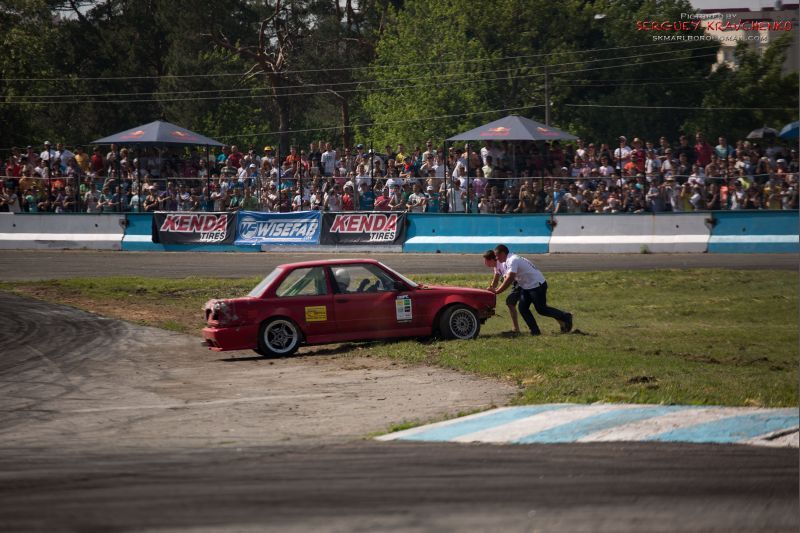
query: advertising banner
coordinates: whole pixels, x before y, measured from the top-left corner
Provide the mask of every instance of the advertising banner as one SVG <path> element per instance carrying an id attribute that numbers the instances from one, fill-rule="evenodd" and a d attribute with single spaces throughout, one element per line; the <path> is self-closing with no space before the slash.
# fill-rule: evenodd
<path id="1" fill-rule="evenodd" d="M 163 244 L 233 244 L 235 237 L 236 225 L 236 215 L 231 213 L 182 212 L 155 212 L 153 216 L 152 231 L 152 242 Z"/>
<path id="2" fill-rule="evenodd" d="M 264 245 L 287 244 L 314 245 L 319 244 L 320 234 L 320 211 L 307 211 L 287 213 L 270 213 L 247 211 L 239 211 L 235 245 Z"/>
<path id="3" fill-rule="evenodd" d="M 405 239 L 406 227 L 406 212 L 343 212 L 341 213 L 324 213 L 322 217 L 322 233 L 320 237 L 320 244 L 327 245 L 360 245 L 369 244 L 402 245 Z"/>

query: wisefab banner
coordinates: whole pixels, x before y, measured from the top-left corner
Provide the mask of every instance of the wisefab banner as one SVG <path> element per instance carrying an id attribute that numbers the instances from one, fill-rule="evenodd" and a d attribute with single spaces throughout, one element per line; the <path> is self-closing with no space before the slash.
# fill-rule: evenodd
<path id="1" fill-rule="evenodd" d="M 183 212 L 155 212 L 153 215 L 152 234 L 153 243 L 170 244 L 230 244 L 234 243 L 236 215 L 232 213 L 205 213 Z"/>
<path id="2" fill-rule="evenodd" d="M 319 242 L 324 245 L 371 244 L 402 244 L 405 238 L 406 224 L 406 214 L 402 212 L 349 212 L 345 213 L 324 213 L 322 219 L 322 233 Z"/>
<path id="3" fill-rule="evenodd" d="M 235 244 L 240 245 L 300 244 L 315 245 L 319 243 L 320 233 L 320 211 L 309 211 L 289 213 L 269 213 L 246 211 L 239 211 Z"/>

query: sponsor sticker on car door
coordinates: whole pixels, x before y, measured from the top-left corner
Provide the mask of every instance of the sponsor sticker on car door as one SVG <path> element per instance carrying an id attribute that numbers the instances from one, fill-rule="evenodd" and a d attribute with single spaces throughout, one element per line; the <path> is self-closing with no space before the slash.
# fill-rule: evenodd
<path id="1" fill-rule="evenodd" d="M 398 322 L 402 322 L 411 321 L 413 317 L 412 308 L 412 303 L 411 298 L 407 295 L 397 296 L 395 303 L 396 311 L 396 317 Z"/>

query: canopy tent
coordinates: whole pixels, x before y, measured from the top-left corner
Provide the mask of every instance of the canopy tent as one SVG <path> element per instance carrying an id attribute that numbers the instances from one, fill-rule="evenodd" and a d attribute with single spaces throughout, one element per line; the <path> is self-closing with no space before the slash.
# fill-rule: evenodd
<path id="1" fill-rule="evenodd" d="M 447 140 L 452 141 L 488 140 L 529 141 L 572 140 L 577 140 L 577 137 L 566 132 L 517 115 L 510 115 L 503 118 L 449 138 Z"/>
<path id="2" fill-rule="evenodd" d="M 518 115 L 510 115 L 508 116 L 449 138 L 445 142 L 482 140 L 486 141 L 511 141 L 512 155 L 512 168 L 516 168 L 516 150 L 514 141 L 539 141 L 578 140 L 577 136 Z M 469 190 L 470 182 L 469 156 L 471 148 L 467 143 L 467 163 L 466 174 L 467 190 Z M 450 173 L 445 159 L 445 174 Z M 445 194 L 447 194 L 447 182 L 445 178 Z M 549 159 L 549 153 L 545 147 L 546 153 Z M 471 211 L 467 206 L 467 212 Z"/>
<path id="3" fill-rule="evenodd" d="M 209 146 L 223 146 L 222 143 L 179 126 L 162 120 L 157 120 L 150 123 L 131 128 L 113 135 L 95 140 L 90 144 L 111 144 L 145 146 L 187 145 L 206 146 L 206 159 L 209 160 Z M 136 169 L 138 188 L 137 211 L 141 212 L 142 198 L 142 185 L 139 166 L 137 164 Z M 210 172 L 206 177 L 206 200 L 210 203 Z"/>
<path id="4" fill-rule="evenodd" d="M 153 122 L 126 130 L 110 136 L 95 140 L 90 144 L 127 144 L 160 145 L 173 144 L 190 145 L 223 146 L 223 144 L 215 140 L 196 133 L 187 129 L 165 121 L 158 120 Z"/>
<path id="5" fill-rule="evenodd" d="M 788 140 L 798 139 L 800 131 L 800 121 L 795 121 L 784 126 L 780 131 L 779 136 L 781 139 Z"/>

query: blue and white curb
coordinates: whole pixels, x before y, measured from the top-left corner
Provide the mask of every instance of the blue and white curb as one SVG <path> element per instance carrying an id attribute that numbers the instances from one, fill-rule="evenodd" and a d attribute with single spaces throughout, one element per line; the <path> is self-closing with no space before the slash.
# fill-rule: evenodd
<path id="1" fill-rule="evenodd" d="M 647 405 L 625 404 L 546 404 L 541 405 L 501 408 L 389 434 L 376 438 L 382 441 L 402 440 L 406 441 L 514 444 L 634 441 L 741 444 L 780 447 L 800 447 L 800 413 L 798 408 L 769 409 L 765 408 Z"/>

